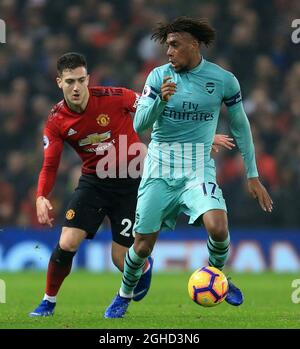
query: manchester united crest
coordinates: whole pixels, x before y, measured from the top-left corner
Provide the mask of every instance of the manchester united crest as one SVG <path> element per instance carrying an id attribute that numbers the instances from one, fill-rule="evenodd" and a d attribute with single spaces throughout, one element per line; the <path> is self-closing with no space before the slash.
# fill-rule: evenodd
<path id="1" fill-rule="evenodd" d="M 110 119 L 108 115 L 106 114 L 100 114 L 96 119 L 97 123 L 101 126 L 104 127 L 108 125 L 110 121 Z"/>
<path id="2" fill-rule="evenodd" d="M 67 220 L 71 220 L 73 219 L 75 215 L 75 211 L 71 209 L 69 209 L 66 213 L 66 218 Z"/>

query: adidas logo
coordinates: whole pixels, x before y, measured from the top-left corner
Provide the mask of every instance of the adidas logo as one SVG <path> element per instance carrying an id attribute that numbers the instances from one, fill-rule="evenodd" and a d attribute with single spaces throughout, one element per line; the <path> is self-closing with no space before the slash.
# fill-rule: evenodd
<path id="1" fill-rule="evenodd" d="M 67 135 L 70 136 L 71 136 L 77 133 L 77 131 L 73 130 L 75 129 L 70 128 Z"/>

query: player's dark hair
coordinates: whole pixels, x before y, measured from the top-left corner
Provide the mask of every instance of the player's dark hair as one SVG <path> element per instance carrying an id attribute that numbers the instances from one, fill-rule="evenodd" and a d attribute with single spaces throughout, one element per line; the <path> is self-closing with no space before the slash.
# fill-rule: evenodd
<path id="1" fill-rule="evenodd" d="M 64 70 L 72 70 L 82 66 L 86 68 L 87 70 L 87 63 L 85 58 L 82 54 L 74 52 L 68 52 L 63 55 L 58 59 L 57 64 L 57 71 L 59 76 L 61 76 Z"/>
<path id="2" fill-rule="evenodd" d="M 191 34 L 194 38 L 198 40 L 199 43 L 204 43 L 207 47 L 214 41 L 216 33 L 214 28 L 211 27 L 206 19 L 197 19 L 183 16 L 177 18 L 169 23 L 158 23 L 157 27 L 153 29 L 153 34 L 151 38 L 158 41 L 162 44 L 166 42 L 168 34 L 178 32 L 186 32 Z"/>

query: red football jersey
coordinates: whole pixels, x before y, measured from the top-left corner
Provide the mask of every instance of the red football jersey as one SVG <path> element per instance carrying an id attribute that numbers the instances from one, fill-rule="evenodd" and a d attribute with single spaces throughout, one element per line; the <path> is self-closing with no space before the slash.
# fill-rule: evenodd
<path id="1" fill-rule="evenodd" d="M 137 155 L 127 155 L 129 146 L 134 143 L 140 143 L 140 139 L 133 129 L 133 122 L 131 113 L 136 111 L 139 95 L 133 91 L 124 88 L 106 87 L 93 87 L 89 89 L 89 99 L 85 110 L 81 113 L 77 113 L 69 109 L 65 101 L 63 100 L 54 106 L 51 111 L 44 129 L 44 162 L 39 176 L 37 196 L 47 196 L 51 191 L 54 185 L 57 171 L 59 164 L 64 141 L 68 142 L 75 150 L 80 157 L 83 163 L 82 168 L 82 173 L 89 174 L 95 174 L 98 161 L 107 154 L 107 149 L 114 146 L 116 151 L 115 167 L 118 169 L 118 164 L 124 160 L 119 159 L 119 154 L 126 157 L 126 165 Z M 119 136 L 126 137 L 126 142 L 121 144 L 126 144 L 127 149 L 119 149 Z"/>

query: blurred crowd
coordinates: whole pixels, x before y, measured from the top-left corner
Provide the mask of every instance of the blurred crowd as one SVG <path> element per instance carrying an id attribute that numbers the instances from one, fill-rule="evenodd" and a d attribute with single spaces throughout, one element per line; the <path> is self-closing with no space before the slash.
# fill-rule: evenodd
<path id="1" fill-rule="evenodd" d="M 296 0 L 220 0 L 216 1 L 188 0 L 114 0 L 110 1 L 90 0 L 0 0 L 0 18 L 6 21 L 7 44 L 0 44 L 0 228 L 5 226 L 38 227 L 35 211 L 36 184 L 43 157 L 42 129 L 52 105 L 62 99 L 62 95 L 55 82 L 57 57 L 68 51 L 77 51 L 86 55 L 91 76 L 90 85 L 124 86 L 141 92 L 147 75 L 152 68 L 167 63 L 165 48 L 150 40 L 151 30 L 157 23 L 182 15 L 207 18 L 217 31 L 217 40 L 211 48 L 203 48 L 204 57 L 232 71 L 240 81 L 245 109 L 250 121 L 255 143 L 257 161 L 261 179 L 270 191 L 274 201 L 274 213 L 267 215 L 260 209 L 258 204 L 247 195 L 243 164 L 238 150 L 222 150 L 217 155 L 218 176 L 228 208 L 230 225 L 237 227 L 300 227 L 300 44 L 293 43 L 291 39 L 293 19 L 300 18 L 300 2 Z M 50 198 L 55 209 L 56 224 L 60 224 L 66 203 L 75 187 L 80 173 L 80 162 L 75 153 L 66 146 L 60 166 L 55 188 Z M 224 107 L 219 124 L 219 132 L 229 134 Z M 145 142 L 149 142 L 149 132 L 142 137 Z"/>

